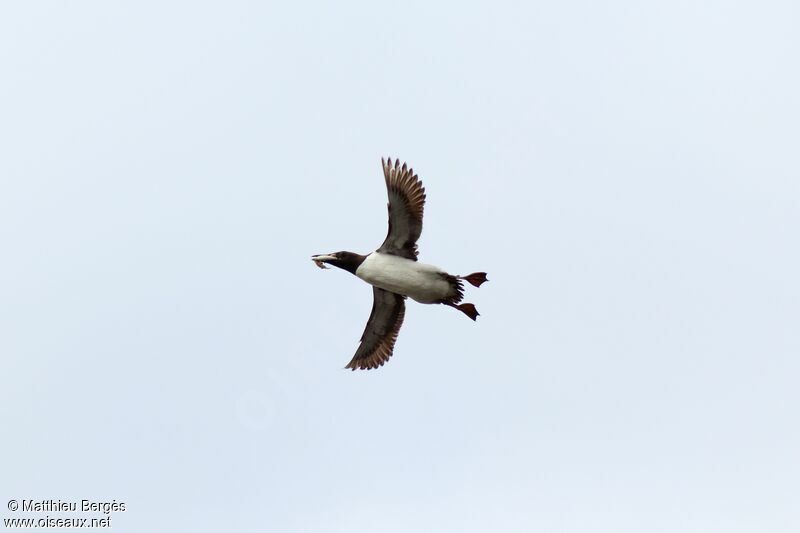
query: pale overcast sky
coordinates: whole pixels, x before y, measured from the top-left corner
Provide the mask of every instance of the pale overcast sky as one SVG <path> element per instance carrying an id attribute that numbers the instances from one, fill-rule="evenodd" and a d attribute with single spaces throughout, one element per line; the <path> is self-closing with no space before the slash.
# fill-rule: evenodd
<path id="1" fill-rule="evenodd" d="M 651 2 L 244 2 L 5 2 L 0 12 L 0 518 L 62 516 L 8 511 L 7 500 L 125 501 L 127 511 L 112 514 L 114 532 L 475 532 L 624 533 L 793 532 L 800 531 L 800 246 L 800 69 L 800 9 L 795 1 L 670 1 Z M 344 250 L 368 253 L 386 234 L 386 199 L 380 156 L 399 157 L 415 167 L 429 192 L 420 258 L 456 274 L 487 270 L 490 282 L 466 293 L 482 314 L 476 324 L 453 309 L 410 302 L 392 361 L 375 372 L 346 372 L 372 306 L 371 288 L 344 271 L 316 269 L 309 255 Z"/>

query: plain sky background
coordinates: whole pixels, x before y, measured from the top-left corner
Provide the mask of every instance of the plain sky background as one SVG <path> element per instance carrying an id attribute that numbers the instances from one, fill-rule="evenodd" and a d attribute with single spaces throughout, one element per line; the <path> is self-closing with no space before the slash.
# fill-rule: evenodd
<path id="1" fill-rule="evenodd" d="M 653 2 L 4 2 L 0 20 L 0 517 L 43 516 L 7 512 L 7 499 L 125 501 L 128 511 L 113 516 L 113 531 L 382 532 L 800 532 L 800 246 L 800 33 L 797 1 L 667 1 Z M 491 282 L 466 294 L 483 314 L 475 324 L 453 309 L 410 303 L 392 360 L 376 372 L 345 371 L 371 309 L 371 289 L 344 271 L 317 269 L 308 256 L 340 250 L 370 252 L 386 233 L 386 197 L 379 157 L 398 156 L 416 168 L 429 192 L 420 258 L 456 274 L 486 269 Z"/>

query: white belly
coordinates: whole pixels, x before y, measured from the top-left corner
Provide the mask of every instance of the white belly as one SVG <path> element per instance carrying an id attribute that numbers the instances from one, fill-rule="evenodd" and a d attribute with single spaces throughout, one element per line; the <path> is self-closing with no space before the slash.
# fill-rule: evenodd
<path id="1" fill-rule="evenodd" d="M 451 291 L 450 284 L 441 276 L 444 272 L 437 267 L 421 263 L 397 256 L 374 252 L 367 257 L 355 272 L 357 276 L 372 285 L 389 291 L 407 296 L 421 303 L 434 303 L 448 296 Z"/>

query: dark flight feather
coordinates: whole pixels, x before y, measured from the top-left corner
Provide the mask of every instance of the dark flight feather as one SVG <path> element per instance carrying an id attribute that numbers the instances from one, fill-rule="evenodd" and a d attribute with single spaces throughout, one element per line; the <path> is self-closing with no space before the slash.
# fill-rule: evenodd
<path id="1" fill-rule="evenodd" d="M 375 287 L 373 287 L 373 305 L 371 313 L 361 338 L 361 343 L 352 359 L 346 368 L 354 369 L 373 369 L 383 365 L 392 355 L 396 340 L 404 319 L 405 307 L 404 296 Z"/>
<path id="2" fill-rule="evenodd" d="M 388 233 L 386 239 L 377 251 L 407 258 L 416 261 L 418 253 L 416 243 L 420 236 L 422 229 L 424 206 L 426 196 L 424 187 L 413 169 L 407 168 L 405 162 L 401 167 L 398 159 L 393 163 L 390 157 L 387 162 L 382 159 L 382 163 L 389 200 L 388 205 Z"/>

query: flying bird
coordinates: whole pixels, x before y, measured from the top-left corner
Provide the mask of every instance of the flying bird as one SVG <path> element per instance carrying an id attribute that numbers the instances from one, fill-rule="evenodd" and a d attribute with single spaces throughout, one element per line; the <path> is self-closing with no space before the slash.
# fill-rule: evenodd
<path id="1" fill-rule="evenodd" d="M 412 169 L 392 158 L 381 160 L 388 194 L 388 234 L 382 245 L 374 252 L 364 255 L 346 251 L 311 256 L 312 260 L 322 269 L 327 264 L 346 270 L 373 286 L 373 307 L 355 355 L 346 367 L 352 369 L 373 369 L 383 365 L 392 355 L 395 343 L 404 318 L 406 296 L 422 304 L 443 304 L 457 309 L 475 321 L 479 313 L 472 303 L 463 303 L 463 279 L 477 288 L 487 280 L 485 272 L 477 272 L 464 276 L 450 274 L 435 266 L 418 262 L 417 242 L 422 230 L 423 213 L 426 196 L 422 183 Z"/>

